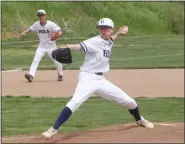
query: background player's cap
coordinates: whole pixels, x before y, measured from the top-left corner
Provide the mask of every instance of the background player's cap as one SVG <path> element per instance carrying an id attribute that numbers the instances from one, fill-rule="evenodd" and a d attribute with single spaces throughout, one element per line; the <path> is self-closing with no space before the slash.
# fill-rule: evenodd
<path id="1" fill-rule="evenodd" d="M 46 15 L 46 14 L 45 10 L 38 10 L 37 12 L 37 16 L 39 16 Z"/>
<path id="2" fill-rule="evenodd" d="M 99 20 L 97 27 L 106 26 L 113 28 L 114 28 L 114 24 L 112 20 L 108 18 L 103 18 Z"/>

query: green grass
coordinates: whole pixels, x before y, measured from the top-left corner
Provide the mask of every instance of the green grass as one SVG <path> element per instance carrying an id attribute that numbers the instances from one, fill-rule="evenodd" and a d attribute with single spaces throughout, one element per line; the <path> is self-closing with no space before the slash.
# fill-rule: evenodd
<path id="1" fill-rule="evenodd" d="M 2 43 L 17 42 L 21 41 L 24 43 L 10 44 L 6 45 L 2 44 L 2 70 L 13 69 L 22 67 L 28 69 L 33 59 L 37 43 L 35 42 L 28 43 L 23 41 L 29 40 L 28 41 L 36 40 L 37 34 L 31 33 L 27 36 L 21 39 L 15 39 L 22 31 L 30 26 L 38 19 L 36 13 L 38 9 L 45 9 L 47 13 L 48 19 L 49 19 L 57 23 L 64 30 L 64 35 L 58 43 L 77 43 L 81 40 L 69 40 L 63 41 L 62 38 L 75 38 L 84 37 L 84 39 L 97 35 L 98 31 L 95 27 L 99 19 L 103 17 L 109 17 L 115 22 L 115 32 L 122 25 L 129 25 L 129 36 L 142 36 L 135 38 L 128 38 L 117 40 L 116 45 L 123 45 L 114 49 L 113 50 L 111 64 L 111 68 L 169 68 L 184 67 L 184 34 L 184 2 L 10 2 L 2 1 Z M 71 65 L 70 69 L 78 69 L 84 59 L 83 54 L 78 53 L 74 53 L 73 56 L 75 64 Z M 48 58 L 44 57 L 44 58 L 40 65 L 39 69 L 54 69 L 55 67 Z M 64 29 L 64 21 L 68 24 L 67 29 Z M 142 37 L 147 34 L 150 37 Z M 179 36 L 172 36 L 177 35 Z"/>
<path id="2" fill-rule="evenodd" d="M 115 45 L 112 51 L 112 55 L 110 64 L 111 68 L 169 68 L 184 67 L 184 36 L 166 35 L 168 36 L 162 36 L 140 37 L 129 37 L 121 38 L 115 41 Z M 31 64 L 35 54 L 37 42 L 30 42 L 32 43 L 4 44 L 2 46 L 2 70 L 10 69 L 23 68 L 28 69 Z M 68 68 L 73 69 L 78 69 L 82 64 L 84 60 L 84 54 L 79 52 L 73 52 L 73 60 L 74 64 L 73 64 Z M 55 68 L 51 60 L 46 55 L 39 65 L 39 69 L 51 69 Z M 84 39 L 78 40 L 71 40 L 65 41 L 61 39 L 57 42 L 58 44 L 71 43 L 78 43 Z"/>
<path id="3" fill-rule="evenodd" d="M 41 133 L 53 124 L 59 113 L 68 101 L 70 99 L 58 98 L 42 98 L 20 97 L 12 97 L 2 97 L 2 135 L 15 135 L 26 134 Z M 123 108 L 115 103 L 104 100 L 100 98 L 91 98 L 82 105 L 78 111 L 76 111 L 66 124 L 62 126 L 61 131 L 63 132 L 72 131 L 76 131 L 101 127 L 108 125 L 119 124 L 134 122 L 133 118 L 131 117 L 126 108 Z M 151 121 L 158 122 L 184 122 L 184 98 L 151 98 L 153 99 L 145 98 L 137 98 L 136 100 L 140 108 L 141 114 Z"/>

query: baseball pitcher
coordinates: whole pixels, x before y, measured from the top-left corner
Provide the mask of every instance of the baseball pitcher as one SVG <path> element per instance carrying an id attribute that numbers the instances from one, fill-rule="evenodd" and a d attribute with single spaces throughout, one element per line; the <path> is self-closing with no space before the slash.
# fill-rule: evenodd
<path id="1" fill-rule="evenodd" d="M 128 33 L 128 27 L 126 26 L 121 27 L 116 34 L 112 35 L 114 28 L 114 24 L 112 20 L 108 18 L 102 18 L 98 23 L 97 29 L 99 28 L 100 35 L 91 38 L 84 41 L 79 44 L 67 45 L 68 48 L 63 48 L 52 51 L 52 57 L 58 61 L 62 63 L 67 63 L 67 61 L 72 62 L 71 51 L 69 50 L 76 50 L 84 52 L 85 56 L 85 60 L 84 64 L 80 67 L 80 72 L 76 89 L 72 98 L 67 104 L 62 111 L 53 126 L 43 133 L 42 135 L 47 139 L 51 138 L 54 134 L 56 134 L 60 126 L 64 124 L 69 118 L 93 93 L 101 97 L 110 101 L 114 101 L 122 106 L 126 107 L 135 120 L 138 125 L 147 128 L 154 128 L 154 125 L 143 117 L 140 114 L 138 106 L 135 100 L 129 96 L 122 90 L 115 85 L 108 81 L 103 75 L 109 71 L 109 62 L 111 55 L 111 48 L 112 50 L 114 40 L 121 35 L 124 35 Z"/>
<path id="2" fill-rule="evenodd" d="M 46 52 L 56 66 L 57 67 L 58 75 L 58 81 L 62 81 L 63 79 L 62 64 L 58 62 L 52 58 L 51 54 L 53 50 L 57 49 L 55 41 L 56 40 L 62 35 L 62 33 L 61 29 L 58 25 L 51 21 L 47 20 L 46 14 L 45 10 L 38 10 L 37 15 L 39 19 L 39 21 L 37 21 L 31 26 L 23 32 L 22 32 L 20 37 L 24 36 L 29 32 L 37 32 L 40 42 L 38 48 L 37 48 L 35 56 L 31 65 L 29 73 L 27 73 L 25 74 L 25 78 L 30 82 L 32 82 L 34 77 L 37 70 L 37 68 L 41 60 L 45 54 Z"/>

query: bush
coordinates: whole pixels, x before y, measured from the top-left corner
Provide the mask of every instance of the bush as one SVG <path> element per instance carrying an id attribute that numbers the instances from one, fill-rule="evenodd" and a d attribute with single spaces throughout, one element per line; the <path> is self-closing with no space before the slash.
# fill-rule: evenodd
<path id="1" fill-rule="evenodd" d="M 64 29 L 65 33 L 65 37 L 86 37 L 98 34 L 95 26 L 98 20 L 103 17 L 110 17 L 115 23 L 116 29 L 122 25 L 128 25 L 130 28 L 129 35 L 159 35 L 171 33 L 176 34 L 183 34 L 184 30 L 184 2 L 7 2 L 3 1 L 2 4 L 2 38 L 5 39 L 16 37 L 19 33 L 30 26 L 33 22 L 37 20 L 36 13 L 37 9 L 45 9 L 48 15 L 48 19 L 54 21 L 60 25 Z M 65 23 L 67 23 L 67 27 L 65 29 Z"/>

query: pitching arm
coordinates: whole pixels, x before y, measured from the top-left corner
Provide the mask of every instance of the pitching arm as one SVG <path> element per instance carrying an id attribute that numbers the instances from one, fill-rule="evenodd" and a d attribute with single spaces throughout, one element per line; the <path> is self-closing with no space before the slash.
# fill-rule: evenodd
<path id="1" fill-rule="evenodd" d="M 111 36 L 111 37 L 113 41 L 119 37 L 119 33 L 117 33 Z"/>
<path id="2" fill-rule="evenodd" d="M 128 26 L 123 26 L 119 28 L 118 32 L 115 32 L 117 33 L 111 36 L 111 37 L 113 41 L 119 37 L 119 36 L 123 35 L 127 35 L 128 33 Z"/>

